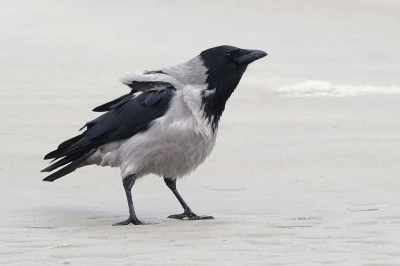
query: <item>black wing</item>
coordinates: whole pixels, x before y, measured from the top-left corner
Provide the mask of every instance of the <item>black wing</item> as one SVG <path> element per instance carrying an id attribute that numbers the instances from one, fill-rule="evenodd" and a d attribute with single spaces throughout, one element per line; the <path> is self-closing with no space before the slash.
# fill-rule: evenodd
<path id="1" fill-rule="evenodd" d="M 130 81 L 130 84 L 124 84 L 128 86 L 132 89 L 130 93 L 122 96 L 116 99 L 99 106 L 93 109 L 92 111 L 97 112 L 105 112 L 110 110 L 117 106 L 115 105 L 117 104 L 122 104 L 126 101 L 130 99 L 128 96 L 132 96 L 135 93 L 139 91 L 148 91 L 152 90 L 163 91 L 169 87 L 171 87 L 170 83 L 158 81 L 144 82 Z"/>
<path id="2" fill-rule="evenodd" d="M 113 109 L 114 105 L 121 102 L 121 101 L 126 100 L 124 101 L 129 100 L 129 96 L 133 96 L 134 91 L 132 89 L 131 93 L 124 95 L 116 99 L 101 105 L 93 109 L 92 111 L 97 112 L 105 112 L 110 110 Z"/>
<path id="3" fill-rule="evenodd" d="M 42 170 L 42 172 L 48 172 L 69 163 L 66 167 L 45 178 L 44 181 L 53 181 L 75 170 L 85 159 L 96 151 L 98 147 L 113 141 L 125 139 L 147 129 L 152 121 L 164 115 L 174 94 L 175 88 L 171 87 L 160 91 L 152 91 L 144 92 L 136 97 L 131 94 L 125 95 L 111 102 L 112 104 L 108 105 L 109 111 L 85 125 L 87 130 L 80 135 L 75 137 L 60 144 L 57 150 L 51 152 L 45 156 L 45 159 L 52 159 L 56 160 L 61 159 L 48 167 Z"/>

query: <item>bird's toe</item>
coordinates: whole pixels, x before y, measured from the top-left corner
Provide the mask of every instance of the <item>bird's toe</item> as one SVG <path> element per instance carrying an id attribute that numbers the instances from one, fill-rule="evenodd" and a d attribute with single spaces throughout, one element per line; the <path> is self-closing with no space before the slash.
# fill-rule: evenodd
<path id="1" fill-rule="evenodd" d="M 187 218 L 189 220 L 198 220 L 215 219 L 211 216 L 199 216 L 194 213 L 190 211 L 185 211 L 185 212 L 181 214 L 177 214 L 168 216 L 168 218 L 177 219 L 182 219 Z"/>
<path id="2" fill-rule="evenodd" d="M 116 223 L 111 226 L 117 226 L 128 225 L 132 223 L 132 224 L 137 225 L 143 225 L 145 224 L 140 221 L 140 220 L 133 218 L 128 218 L 127 220 L 117 223 Z"/>
<path id="3" fill-rule="evenodd" d="M 111 226 L 116 226 L 129 225 L 131 222 L 131 220 L 129 219 L 126 220 L 118 223 L 115 223 Z"/>
<path id="4" fill-rule="evenodd" d="M 168 218 L 175 219 L 183 219 L 187 217 L 185 213 L 181 213 L 183 214 L 179 214 L 169 215 Z"/>
<path id="5" fill-rule="evenodd" d="M 204 216 L 206 215 L 198 216 L 197 215 L 195 216 L 190 218 L 188 217 L 189 220 L 201 220 L 214 219 L 214 217 L 212 216 Z"/>

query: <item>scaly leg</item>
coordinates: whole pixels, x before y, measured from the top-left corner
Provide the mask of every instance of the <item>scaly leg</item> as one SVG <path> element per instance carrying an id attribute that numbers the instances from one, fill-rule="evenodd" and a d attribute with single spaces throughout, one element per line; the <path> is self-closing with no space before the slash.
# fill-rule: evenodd
<path id="1" fill-rule="evenodd" d="M 192 212 L 190 208 L 180 195 L 176 188 L 176 179 L 164 178 L 165 184 L 169 187 L 176 197 L 181 204 L 185 212 L 181 214 L 177 214 L 168 216 L 168 218 L 179 219 L 187 218 L 189 220 L 196 220 L 211 219 L 215 219 L 211 216 L 199 216 Z"/>
<path id="2" fill-rule="evenodd" d="M 131 190 L 134 184 L 136 179 L 135 175 L 130 175 L 123 179 L 123 185 L 126 193 L 128 204 L 130 217 L 126 220 L 118 223 L 113 224 L 113 226 L 127 225 L 131 223 L 137 225 L 141 225 L 143 224 L 136 216 L 133 204 Z"/>

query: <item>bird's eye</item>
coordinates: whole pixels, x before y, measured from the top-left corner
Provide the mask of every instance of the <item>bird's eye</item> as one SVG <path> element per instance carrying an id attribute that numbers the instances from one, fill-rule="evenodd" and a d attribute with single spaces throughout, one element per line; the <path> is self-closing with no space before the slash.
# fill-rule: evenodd
<path id="1" fill-rule="evenodd" d="M 230 57 L 231 56 L 231 52 L 230 54 L 229 52 L 225 54 L 226 57 Z"/>

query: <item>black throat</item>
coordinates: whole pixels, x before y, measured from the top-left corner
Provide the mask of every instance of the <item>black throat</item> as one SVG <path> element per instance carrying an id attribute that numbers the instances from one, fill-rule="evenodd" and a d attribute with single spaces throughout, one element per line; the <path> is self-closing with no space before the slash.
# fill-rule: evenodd
<path id="1" fill-rule="evenodd" d="M 247 63 L 242 65 L 238 65 L 235 71 L 220 71 L 208 70 L 206 74 L 208 75 L 206 80 L 207 88 L 202 94 L 202 103 L 204 107 L 204 116 L 212 127 L 214 133 L 218 127 L 219 121 L 222 114 L 225 108 L 226 103 L 229 98 L 233 92 L 236 88 L 241 78 L 247 67 Z"/>

